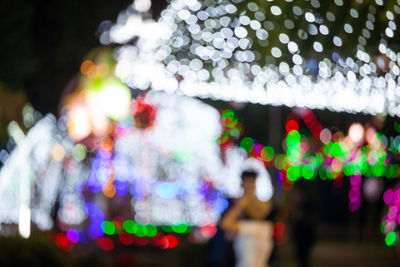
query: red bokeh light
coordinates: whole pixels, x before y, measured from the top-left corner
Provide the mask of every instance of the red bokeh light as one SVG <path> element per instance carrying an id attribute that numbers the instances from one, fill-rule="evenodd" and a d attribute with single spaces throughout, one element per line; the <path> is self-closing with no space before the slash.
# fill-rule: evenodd
<path id="1" fill-rule="evenodd" d="M 152 241 L 155 246 L 163 247 L 161 246 L 163 246 L 162 241 L 163 236 L 164 238 L 164 234 L 160 233 L 158 234 L 152 238 Z"/>
<path id="2" fill-rule="evenodd" d="M 106 237 L 101 237 L 97 239 L 97 244 L 101 250 L 108 251 L 113 250 L 114 246 L 114 244 L 112 240 L 110 238 Z"/>
<path id="3" fill-rule="evenodd" d="M 281 222 L 276 222 L 273 226 L 273 236 L 278 237 L 276 236 L 280 236 L 284 233 L 285 229 L 285 224 Z"/>
<path id="4" fill-rule="evenodd" d="M 161 239 L 161 244 L 163 248 L 167 248 L 170 249 L 174 248 L 179 244 L 179 240 L 178 239 L 175 235 L 169 234 L 164 236 Z"/>
<path id="5" fill-rule="evenodd" d="M 55 241 L 57 245 L 61 248 L 66 248 L 68 246 L 69 242 L 68 238 L 67 237 L 64 233 L 58 233 L 56 236 Z"/>
<path id="6" fill-rule="evenodd" d="M 146 103 L 145 100 L 145 95 L 144 95 L 135 99 L 132 103 L 131 108 L 131 112 L 135 120 L 136 124 L 137 127 L 141 128 L 145 128 L 152 127 L 156 117 L 157 112 L 155 107 Z"/>
<path id="7" fill-rule="evenodd" d="M 314 114 L 309 110 L 303 117 L 303 120 L 307 123 L 311 122 L 311 121 L 315 120 Z"/>
<path id="8" fill-rule="evenodd" d="M 134 239 L 132 235 L 128 233 L 124 232 L 120 234 L 119 237 L 120 242 L 125 245 L 132 245 L 134 243 Z"/>
<path id="9" fill-rule="evenodd" d="M 297 130 L 299 130 L 299 126 L 297 122 L 294 120 L 289 120 L 286 124 L 286 132 L 288 133 L 293 130 L 299 131 Z"/>
<path id="10" fill-rule="evenodd" d="M 70 251 L 72 250 L 73 246 L 73 245 L 69 240 L 66 234 L 64 233 L 57 233 L 56 237 L 55 238 L 55 242 L 58 247 L 63 250 Z"/>
<path id="11" fill-rule="evenodd" d="M 217 231 L 217 229 L 215 225 L 213 224 L 207 224 L 202 226 L 201 225 L 200 230 L 201 234 L 205 237 L 209 238 L 215 235 Z"/>

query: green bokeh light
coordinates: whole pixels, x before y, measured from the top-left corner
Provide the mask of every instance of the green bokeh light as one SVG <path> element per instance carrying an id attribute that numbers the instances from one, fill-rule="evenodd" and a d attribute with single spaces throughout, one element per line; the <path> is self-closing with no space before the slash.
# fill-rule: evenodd
<path id="1" fill-rule="evenodd" d="M 323 180 L 327 180 L 327 178 L 328 178 L 324 169 L 322 168 L 320 168 L 319 171 L 319 177 Z"/>
<path id="2" fill-rule="evenodd" d="M 326 156 L 331 156 L 331 148 L 333 144 L 332 142 L 328 142 L 327 144 L 323 146 L 323 151 Z"/>
<path id="3" fill-rule="evenodd" d="M 290 181 L 294 182 L 295 181 L 300 177 L 301 173 L 301 169 L 298 167 L 294 166 L 290 166 L 287 171 L 287 177 Z"/>
<path id="4" fill-rule="evenodd" d="M 72 155 L 75 160 L 79 162 L 80 161 L 82 161 L 86 156 L 86 147 L 84 145 L 80 144 L 76 144 L 73 149 L 72 151 Z"/>
<path id="5" fill-rule="evenodd" d="M 378 163 L 372 166 L 371 167 L 371 171 L 373 176 L 377 177 L 381 177 L 383 174 L 385 170 L 384 166 L 381 164 Z"/>
<path id="6" fill-rule="evenodd" d="M 395 232 L 392 232 L 388 233 L 385 239 L 385 242 L 387 246 L 390 246 L 395 244 L 397 238 L 397 234 Z"/>
<path id="7" fill-rule="evenodd" d="M 293 130 L 289 132 L 286 139 L 286 143 L 288 148 L 289 149 L 300 142 L 301 138 L 300 134 L 297 130 Z"/>
<path id="8" fill-rule="evenodd" d="M 234 116 L 235 115 L 233 110 L 226 110 L 222 112 L 221 117 L 224 118 L 233 118 Z"/>
<path id="9" fill-rule="evenodd" d="M 101 226 L 103 232 L 107 235 L 113 235 L 115 232 L 115 227 L 113 223 L 109 221 L 104 221 Z"/>
<path id="10" fill-rule="evenodd" d="M 305 165 L 302 169 L 302 175 L 304 178 L 309 180 L 315 178 L 315 172 L 312 166 L 308 165 Z"/>
<path id="11" fill-rule="evenodd" d="M 291 163 L 293 165 L 298 165 L 300 160 L 301 153 L 300 146 L 297 145 L 292 147 L 290 148 L 292 149 L 288 149 L 287 154 L 287 158 Z"/>
<path id="12" fill-rule="evenodd" d="M 147 230 L 147 236 L 152 237 L 156 235 L 157 235 L 158 231 L 156 226 L 152 224 L 150 224 L 146 226 Z"/>
<path id="13" fill-rule="evenodd" d="M 138 225 L 132 220 L 126 220 L 125 222 L 124 220 L 123 227 L 127 233 L 134 234 L 138 231 Z"/>
<path id="14" fill-rule="evenodd" d="M 263 160 L 268 162 L 272 160 L 274 158 L 275 154 L 274 150 L 273 148 L 269 146 L 265 146 L 261 151 L 261 156 Z"/>
<path id="15" fill-rule="evenodd" d="M 182 223 L 183 224 L 176 224 L 171 226 L 172 230 L 177 233 L 185 233 L 187 231 L 188 227 L 187 225 Z"/>
<path id="16" fill-rule="evenodd" d="M 240 147 L 241 147 L 246 150 L 246 152 L 250 153 L 253 149 L 254 145 L 254 140 L 252 138 L 246 137 L 242 139 L 240 143 Z"/>
<path id="17" fill-rule="evenodd" d="M 386 178 L 395 178 L 396 176 L 396 171 L 397 165 L 393 164 L 388 164 L 385 169 L 385 173 L 384 174 Z"/>
<path id="18" fill-rule="evenodd" d="M 172 233 L 173 231 L 171 227 L 171 226 L 166 225 L 162 225 L 161 228 L 163 232 L 168 233 Z"/>
<path id="19" fill-rule="evenodd" d="M 230 135 L 235 137 L 239 136 L 241 132 L 240 128 L 236 128 L 232 129 L 229 133 L 230 133 Z"/>
<path id="20" fill-rule="evenodd" d="M 147 236 L 148 234 L 148 230 L 146 225 L 144 225 L 138 224 L 138 230 L 136 234 L 136 235 L 140 237 Z"/>

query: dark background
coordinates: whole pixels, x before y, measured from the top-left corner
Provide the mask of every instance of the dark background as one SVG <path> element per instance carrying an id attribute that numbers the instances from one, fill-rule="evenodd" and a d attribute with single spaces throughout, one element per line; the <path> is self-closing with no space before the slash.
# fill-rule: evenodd
<path id="1" fill-rule="evenodd" d="M 43 113 L 51 112 L 56 113 L 62 91 L 69 81 L 79 70 L 80 63 L 90 50 L 100 45 L 98 40 L 97 29 L 100 23 L 105 20 L 115 21 L 119 12 L 131 4 L 132 0 L 77 0 L 63 1 L 41 0 L 37 1 L 21 0 L 6 1 L 2 0 L 0 6 L 0 80 L 10 90 L 20 90 L 26 93 L 28 99 L 36 109 Z M 166 6 L 166 0 L 153 1 L 153 11 L 154 17 L 158 16 L 162 7 Z"/>

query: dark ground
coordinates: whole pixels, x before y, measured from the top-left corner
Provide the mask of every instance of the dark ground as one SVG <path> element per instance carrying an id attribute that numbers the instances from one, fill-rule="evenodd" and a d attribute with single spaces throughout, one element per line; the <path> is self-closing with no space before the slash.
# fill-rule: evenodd
<path id="1" fill-rule="evenodd" d="M 201 267 L 205 266 L 205 244 L 192 244 L 184 240 L 176 249 L 166 250 L 149 245 L 142 247 L 135 246 L 119 247 L 110 252 L 102 251 L 93 245 L 79 245 L 71 252 L 65 252 L 57 248 L 48 238 L 45 234 L 35 234 L 31 239 L 25 240 L 18 238 L 0 238 L 0 266 L 57 266 L 61 267 L 78 266 L 98 266 L 102 267 L 115 266 L 132 266 L 149 267 L 153 266 L 174 267 Z M 331 226 L 320 227 L 321 238 L 314 247 L 311 254 L 311 267 L 355 266 L 388 267 L 400 266 L 398 254 L 396 247 L 385 247 L 383 239 L 379 240 L 349 241 L 343 238 L 348 229 Z M 277 248 L 272 266 L 279 267 L 293 267 L 297 266 L 293 251 L 293 244 L 290 242 Z"/>

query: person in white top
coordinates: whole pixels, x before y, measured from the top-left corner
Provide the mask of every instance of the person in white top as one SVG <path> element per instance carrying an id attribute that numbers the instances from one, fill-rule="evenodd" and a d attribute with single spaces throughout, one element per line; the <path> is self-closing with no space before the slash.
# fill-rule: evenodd
<path id="1" fill-rule="evenodd" d="M 233 243 L 236 259 L 236 267 L 266 267 L 273 247 L 272 228 L 272 222 L 265 219 L 271 211 L 272 207 L 271 201 L 260 201 L 257 197 L 255 193 L 256 188 L 255 183 L 257 175 L 254 171 L 244 171 L 241 176 L 242 182 L 243 194 L 227 212 L 221 221 L 221 226 L 226 232 L 235 234 Z"/>

